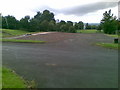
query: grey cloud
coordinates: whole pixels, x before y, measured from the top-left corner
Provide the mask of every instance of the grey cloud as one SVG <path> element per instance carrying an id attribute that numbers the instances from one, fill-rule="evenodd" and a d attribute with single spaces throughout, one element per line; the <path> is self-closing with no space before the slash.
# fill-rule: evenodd
<path id="1" fill-rule="evenodd" d="M 93 3 L 80 6 L 76 6 L 74 7 L 62 9 L 58 10 L 49 8 L 51 10 L 57 13 L 61 13 L 67 15 L 83 15 L 94 12 L 100 10 L 110 8 L 117 6 L 117 2 L 100 2 L 96 3 Z"/>

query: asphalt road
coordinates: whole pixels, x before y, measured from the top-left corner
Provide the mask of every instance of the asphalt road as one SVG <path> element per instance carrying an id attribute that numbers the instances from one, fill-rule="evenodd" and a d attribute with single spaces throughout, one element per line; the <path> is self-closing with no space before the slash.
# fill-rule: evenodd
<path id="1" fill-rule="evenodd" d="M 118 52 L 117 50 L 102 48 L 104 47 L 95 46 L 94 43 L 99 42 L 112 42 L 112 38 L 106 36 L 102 34 L 75 34 L 77 35 L 73 37 L 62 41 L 51 43 L 42 44 L 14 43 L 3 43 L 3 65 L 7 66 L 11 68 L 17 72 L 15 73 L 17 73 L 23 77 L 28 80 L 35 80 L 36 83 L 38 88 L 117 88 L 118 86 Z"/>

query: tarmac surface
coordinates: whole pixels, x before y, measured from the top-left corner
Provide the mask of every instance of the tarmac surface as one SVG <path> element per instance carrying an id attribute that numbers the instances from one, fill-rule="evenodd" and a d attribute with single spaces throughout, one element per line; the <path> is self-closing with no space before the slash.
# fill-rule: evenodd
<path id="1" fill-rule="evenodd" d="M 3 65 L 4 65 L 11 68 L 16 71 L 16 73 L 28 80 L 33 80 L 35 81 L 38 88 L 117 88 L 118 86 L 118 52 L 117 50 L 109 49 L 101 47 L 94 45 L 96 42 L 113 42 L 113 38 L 102 34 L 78 34 L 58 33 L 50 33 L 50 34 L 43 36 L 37 36 L 36 34 L 37 39 L 44 40 L 48 41 L 49 42 L 44 44 L 32 43 L 8 43 L 4 42 L 3 44 L 2 57 Z M 30 36 L 29 40 L 30 39 L 35 39 L 35 37 Z"/>

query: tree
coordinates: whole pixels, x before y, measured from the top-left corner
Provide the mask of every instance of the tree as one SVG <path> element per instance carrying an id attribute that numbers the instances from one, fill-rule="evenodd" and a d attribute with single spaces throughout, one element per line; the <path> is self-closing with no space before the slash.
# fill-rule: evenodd
<path id="1" fill-rule="evenodd" d="M 91 27 L 87 22 L 86 25 L 86 29 L 91 29 Z"/>
<path id="2" fill-rule="evenodd" d="M 77 31 L 79 29 L 78 24 L 76 21 L 74 26 Z"/>
<path id="3" fill-rule="evenodd" d="M 80 30 L 84 28 L 84 23 L 81 21 L 78 22 L 78 27 Z"/>
<path id="4" fill-rule="evenodd" d="M 24 16 L 26 17 L 19 19 L 21 20 L 17 20 L 14 16 L 10 16 L 10 15 L 3 17 L 2 15 L 2 27 L 8 29 L 20 29 L 34 32 L 37 31 L 57 31 L 62 32 L 60 31 L 65 32 L 76 32 L 76 28 L 78 29 L 83 29 L 83 25 L 84 26 L 82 21 L 81 21 L 78 23 L 76 23 L 76 27 L 74 25 L 72 21 L 68 21 L 66 22 L 63 20 L 56 22 L 54 18 L 54 13 L 53 13 L 48 10 L 44 10 L 41 14 L 41 12 L 37 12 L 37 14 L 32 18 L 29 17 L 31 16 Z"/>
<path id="5" fill-rule="evenodd" d="M 52 19 L 53 20 L 55 21 L 54 16 L 55 15 L 48 10 L 44 10 L 41 16 L 41 19 L 42 21 L 47 20 L 49 23 Z"/>
<path id="6" fill-rule="evenodd" d="M 41 24 L 40 22 L 40 27 L 41 31 L 49 31 L 49 22 L 46 20 L 44 20 Z"/>
<path id="7" fill-rule="evenodd" d="M 84 28 L 84 23 L 81 21 L 77 22 L 79 23 L 76 22 L 74 26 L 76 30 L 77 28 L 77 30 L 80 29 L 80 30 Z"/>
<path id="8" fill-rule="evenodd" d="M 61 32 L 60 31 L 60 24 L 58 23 L 56 23 L 54 27 L 55 31 Z"/>
<path id="9" fill-rule="evenodd" d="M 29 23 L 30 27 L 30 28 L 27 30 L 32 32 L 39 31 L 40 31 L 40 27 L 37 19 L 32 18 Z"/>
<path id="10" fill-rule="evenodd" d="M 111 14 L 111 10 L 107 11 L 109 12 L 105 11 L 105 13 L 103 13 L 103 19 L 101 21 L 102 28 L 104 32 L 104 33 L 109 34 L 115 34 L 115 33 L 117 29 L 117 23 L 116 16 L 113 16 L 113 14 Z"/>
<path id="11" fill-rule="evenodd" d="M 60 31 L 65 32 L 69 31 L 68 30 L 68 28 L 66 24 L 60 26 Z"/>
<path id="12" fill-rule="evenodd" d="M 66 32 L 70 32 L 70 30 L 71 32 L 70 27 L 73 27 L 73 22 L 71 21 L 67 21 L 66 26 Z"/>
<path id="13" fill-rule="evenodd" d="M 74 26 L 70 26 L 69 28 L 69 32 L 72 33 L 76 33 L 77 31 Z"/>
<path id="14" fill-rule="evenodd" d="M 56 27 L 55 25 L 56 30 L 60 32 L 60 31 L 64 31 L 64 29 L 62 29 L 66 26 L 62 26 L 66 24 L 67 23 L 63 20 L 62 20 L 58 23 L 56 23 Z"/>
<path id="15" fill-rule="evenodd" d="M 30 27 L 33 28 L 29 31 L 53 31 L 54 29 L 55 21 L 54 16 L 53 12 L 52 14 L 49 10 L 44 10 L 43 13 L 37 12 L 38 13 L 34 16 L 35 17 L 31 19 L 30 22 Z M 32 30 L 33 29 L 35 30 Z"/>
<path id="16" fill-rule="evenodd" d="M 55 21 L 51 20 L 49 23 L 48 27 L 49 29 L 49 31 L 55 31 L 55 24 L 56 26 Z"/>
<path id="17" fill-rule="evenodd" d="M 0 12 L 0 30 L 2 27 L 2 16 Z"/>
<path id="18" fill-rule="evenodd" d="M 99 24 L 96 29 L 100 32 L 101 32 L 102 28 L 101 24 L 100 26 Z"/>
<path id="19" fill-rule="evenodd" d="M 2 27 L 8 29 L 18 29 L 19 28 L 18 25 L 19 21 L 13 16 L 7 15 L 9 16 L 2 17 Z"/>
<path id="20" fill-rule="evenodd" d="M 26 30 L 28 30 L 30 26 L 29 19 L 30 21 L 30 16 L 26 16 L 20 20 L 20 28 Z"/>
<path id="21" fill-rule="evenodd" d="M 90 25 L 91 27 L 91 29 L 97 29 L 99 27 L 96 25 Z"/>
<path id="22" fill-rule="evenodd" d="M 9 27 L 8 28 L 8 23 L 5 17 L 2 16 L 2 28 L 8 29 Z"/>
<path id="23" fill-rule="evenodd" d="M 58 23 L 61 25 L 63 25 L 67 23 L 63 20 L 62 20 Z"/>
<path id="24" fill-rule="evenodd" d="M 37 13 L 34 17 L 35 18 L 33 18 L 29 20 L 29 24 L 30 26 L 29 31 L 41 31 L 40 23 L 42 23 L 42 18 L 41 20 L 42 14 L 43 13 L 38 12 Z"/>
<path id="25" fill-rule="evenodd" d="M 118 30 L 120 30 L 120 21 L 118 21 Z"/>
<path id="26" fill-rule="evenodd" d="M 71 21 L 67 21 L 67 25 L 69 26 L 73 26 L 73 22 Z"/>
<path id="27" fill-rule="evenodd" d="M 37 13 L 34 17 L 34 19 L 38 19 L 39 21 L 41 19 L 42 13 L 38 12 Z"/>

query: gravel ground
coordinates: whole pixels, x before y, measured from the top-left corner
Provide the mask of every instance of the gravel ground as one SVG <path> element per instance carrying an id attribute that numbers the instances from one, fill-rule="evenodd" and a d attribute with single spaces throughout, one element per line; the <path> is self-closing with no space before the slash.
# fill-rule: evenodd
<path id="1" fill-rule="evenodd" d="M 55 32 L 51 32 L 45 33 L 44 31 L 44 35 L 42 32 L 40 35 L 40 33 L 33 35 L 29 36 L 19 37 L 17 39 L 34 40 L 41 40 L 49 42 L 56 42 L 68 40 L 68 39 L 72 41 L 73 40 L 77 38 L 78 39 L 85 39 L 85 36 L 87 41 L 90 40 L 90 43 L 93 38 L 93 41 L 111 42 L 113 41 L 113 38 L 111 37 L 107 38 L 109 37 L 103 34 L 87 34 L 73 33 L 69 33 Z"/>

